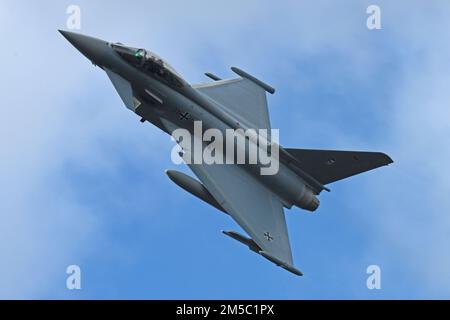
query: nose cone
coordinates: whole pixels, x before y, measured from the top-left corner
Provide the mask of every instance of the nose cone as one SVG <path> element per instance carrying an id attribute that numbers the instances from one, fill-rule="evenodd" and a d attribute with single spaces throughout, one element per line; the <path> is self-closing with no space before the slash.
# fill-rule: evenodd
<path id="1" fill-rule="evenodd" d="M 60 33 L 78 50 L 95 64 L 101 66 L 102 64 L 102 59 L 105 53 L 108 48 L 108 44 L 106 41 L 77 33 L 59 30 Z"/>

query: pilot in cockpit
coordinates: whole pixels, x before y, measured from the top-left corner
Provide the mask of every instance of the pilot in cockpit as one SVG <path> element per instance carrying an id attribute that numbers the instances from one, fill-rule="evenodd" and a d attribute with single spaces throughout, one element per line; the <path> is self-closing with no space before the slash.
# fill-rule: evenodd
<path id="1" fill-rule="evenodd" d="M 174 85 L 178 87 L 182 87 L 183 83 L 182 79 L 174 69 L 170 65 L 163 61 L 160 57 L 153 53 L 144 49 L 138 49 L 124 46 L 124 45 L 118 43 L 116 44 L 112 44 L 112 47 L 127 61 L 140 68 L 144 71 L 148 73 L 154 74 L 160 77 L 169 83 Z"/>

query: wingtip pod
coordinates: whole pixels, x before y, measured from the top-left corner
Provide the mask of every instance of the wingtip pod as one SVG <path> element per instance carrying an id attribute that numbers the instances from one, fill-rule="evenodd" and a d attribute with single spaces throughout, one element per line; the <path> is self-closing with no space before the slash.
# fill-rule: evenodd
<path id="1" fill-rule="evenodd" d="M 303 276 L 303 273 L 299 270 L 293 266 L 282 261 L 264 251 L 260 251 L 259 254 L 261 255 L 278 266 L 279 266 L 292 273 L 298 276 Z"/>
<path id="2" fill-rule="evenodd" d="M 299 276 L 303 276 L 303 273 L 290 264 L 286 263 L 264 251 L 250 238 L 244 236 L 234 231 L 226 231 L 222 230 L 222 233 L 239 242 L 249 247 L 250 250 L 255 252 L 262 256 L 271 262 L 278 266 L 279 266 L 292 273 Z"/>
<path id="3" fill-rule="evenodd" d="M 222 230 L 222 233 L 228 236 L 233 239 L 238 241 L 243 244 L 249 247 L 250 250 L 255 252 L 258 253 L 262 250 L 261 249 L 253 240 L 242 235 L 237 232 L 233 231 L 226 231 Z"/>
<path id="4" fill-rule="evenodd" d="M 223 80 L 221 78 L 214 74 L 210 72 L 206 72 L 205 75 L 206 76 L 215 81 L 218 81 Z"/>
<path id="5" fill-rule="evenodd" d="M 231 70 L 240 76 L 247 79 L 251 81 L 265 90 L 271 94 L 273 94 L 275 93 L 275 89 L 271 86 L 267 84 L 253 76 L 242 70 L 236 67 L 231 67 Z"/>

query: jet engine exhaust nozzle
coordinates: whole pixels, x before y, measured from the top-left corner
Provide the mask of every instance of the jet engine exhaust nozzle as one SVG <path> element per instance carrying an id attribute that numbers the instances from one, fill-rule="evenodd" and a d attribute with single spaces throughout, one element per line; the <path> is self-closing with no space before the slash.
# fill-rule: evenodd
<path id="1" fill-rule="evenodd" d="M 305 187 L 304 191 L 301 196 L 294 204 L 299 207 L 306 210 L 313 212 L 314 211 L 319 207 L 320 203 L 319 199 L 315 196 L 311 189 Z"/>

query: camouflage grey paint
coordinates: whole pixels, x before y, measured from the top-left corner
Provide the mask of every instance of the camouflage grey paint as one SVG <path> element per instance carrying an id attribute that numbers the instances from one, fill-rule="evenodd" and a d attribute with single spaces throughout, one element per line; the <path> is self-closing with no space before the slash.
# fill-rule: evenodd
<path id="1" fill-rule="evenodd" d="M 384 153 L 322 150 L 286 149 L 280 146 L 280 164 L 278 173 L 274 175 L 260 175 L 260 165 L 188 165 L 201 182 L 176 171 L 167 171 L 168 175 L 177 185 L 216 208 L 229 214 L 252 238 L 248 238 L 232 231 L 224 232 L 275 264 L 297 275 L 303 274 L 294 267 L 283 209 L 295 206 L 311 211 L 316 210 L 319 205 L 317 195 L 323 190 L 329 191 L 326 184 L 369 170 L 392 163 L 391 159 Z M 242 70 L 235 67 L 231 69 L 242 78 L 227 80 L 222 80 L 217 76 L 210 73 L 205 74 L 215 83 L 191 86 L 164 61 L 149 51 L 106 42 L 102 40 L 72 32 L 60 31 L 63 36 L 95 65 L 103 69 L 107 74 L 126 107 L 141 117 L 143 121 L 148 121 L 169 134 L 181 127 L 193 133 L 193 120 L 202 120 L 203 131 L 214 127 L 224 133 L 226 129 L 270 129 L 265 90 L 273 94 L 275 89 Z"/>

